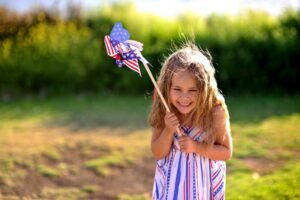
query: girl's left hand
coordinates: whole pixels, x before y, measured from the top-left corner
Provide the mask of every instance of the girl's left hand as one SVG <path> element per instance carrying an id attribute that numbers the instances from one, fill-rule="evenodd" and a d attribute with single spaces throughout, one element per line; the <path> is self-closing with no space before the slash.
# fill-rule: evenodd
<path id="1" fill-rule="evenodd" d="M 179 143 L 180 149 L 182 152 L 189 153 L 194 153 L 192 152 L 196 153 L 197 149 L 197 142 L 195 141 L 191 138 L 187 136 L 181 136 L 179 139 Z"/>

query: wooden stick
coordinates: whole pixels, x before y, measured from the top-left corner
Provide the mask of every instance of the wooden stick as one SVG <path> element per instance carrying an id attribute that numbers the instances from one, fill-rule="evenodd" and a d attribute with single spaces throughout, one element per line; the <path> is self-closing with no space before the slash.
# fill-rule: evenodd
<path id="1" fill-rule="evenodd" d="M 155 88 L 159 95 L 164 105 L 166 110 L 168 111 L 166 112 L 170 112 L 170 110 L 165 100 L 165 99 L 162 94 L 152 74 L 148 66 L 144 61 L 143 63 L 145 68 L 152 82 L 155 87 Z M 183 135 L 180 130 L 178 126 L 176 130 L 180 137 L 181 136 Z"/>

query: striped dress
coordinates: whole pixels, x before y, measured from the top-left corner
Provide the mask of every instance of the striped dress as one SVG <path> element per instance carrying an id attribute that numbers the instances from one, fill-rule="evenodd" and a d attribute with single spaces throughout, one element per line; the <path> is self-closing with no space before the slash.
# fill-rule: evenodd
<path id="1" fill-rule="evenodd" d="M 153 200 L 196 200 L 214 200 L 225 199 L 225 189 L 226 165 L 224 161 L 216 161 L 194 153 L 184 153 L 179 150 L 178 141 L 178 137 L 175 135 L 170 152 L 165 158 L 157 161 L 152 196 Z M 190 137 L 197 141 L 201 141 L 205 133 L 195 128 L 182 127 L 182 130 Z"/>

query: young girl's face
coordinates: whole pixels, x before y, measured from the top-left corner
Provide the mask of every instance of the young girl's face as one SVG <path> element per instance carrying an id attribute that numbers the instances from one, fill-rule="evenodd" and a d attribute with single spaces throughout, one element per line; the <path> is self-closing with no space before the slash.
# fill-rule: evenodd
<path id="1" fill-rule="evenodd" d="M 189 113 L 195 108 L 197 99 L 199 94 L 199 89 L 197 88 L 195 76 L 190 72 L 188 71 L 179 71 L 175 73 L 174 74 L 172 78 L 170 92 L 170 99 L 171 103 L 180 113 L 185 115 Z"/>

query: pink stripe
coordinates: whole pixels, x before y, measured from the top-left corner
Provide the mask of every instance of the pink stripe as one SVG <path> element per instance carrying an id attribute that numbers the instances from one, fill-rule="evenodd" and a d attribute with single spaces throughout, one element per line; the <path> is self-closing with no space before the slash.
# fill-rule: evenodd
<path id="1" fill-rule="evenodd" d="M 222 181 L 223 177 L 222 175 L 222 177 L 218 183 L 213 189 L 214 190 L 219 186 Z"/>
<path id="2" fill-rule="evenodd" d="M 161 183 L 162 186 L 163 184 L 163 187 L 161 191 L 162 191 L 161 197 L 163 197 L 165 192 L 166 184 L 165 185 L 166 181 L 166 176 L 165 176 L 160 168 L 157 168 L 159 172 L 163 178 L 163 183 L 159 182 Z"/>
<path id="3" fill-rule="evenodd" d="M 216 178 L 214 176 L 222 169 L 219 169 L 215 172 L 214 173 L 212 176 L 212 179 Z"/>
<path id="4" fill-rule="evenodd" d="M 203 132 L 201 131 L 200 131 L 194 135 L 193 138 L 194 140 L 196 137 L 197 136 Z"/>
<path id="5" fill-rule="evenodd" d="M 224 197 L 224 193 L 223 193 L 220 199 L 223 199 Z"/>

